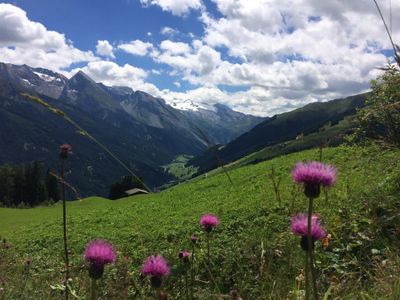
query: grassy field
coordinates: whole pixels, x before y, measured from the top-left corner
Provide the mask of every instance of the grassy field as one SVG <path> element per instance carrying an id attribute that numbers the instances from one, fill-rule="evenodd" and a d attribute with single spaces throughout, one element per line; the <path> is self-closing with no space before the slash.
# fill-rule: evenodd
<path id="1" fill-rule="evenodd" d="M 308 150 L 252 165 L 244 166 L 231 171 L 232 186 L 224 174 L 216 174 L 207 178 L 200 177 L 176 186 L 157 194 L 137 196 L 114 201 L 95 197 L 68 203 L 68 228 L 72 267 L 71 288 L 79 300 L 87 297 L 89 283 L 82 258 L 82 253 L 86 243 L 95 238 L 103 238 L 112 242 L 118 250 L 117 264 L 107 269 L 101 284 L 101 299 L 149 299 L 151 294 L 148 282 L 139 277 L 139 269 L 144 258 L 152 254 L 163 254 L 171 264 L 172 273 L 163 286 L 173 299 L 184 299 L 183 267 L 177 256 L 180 249 L 191 249 L 190 235 L 196 234 L 201 238 L 196 248 L 196 262 L 194 266 L 196 275 L 195 292 L 197 299 L 224 299 L 235 286 L 244 299 L 297 299 L 302 293 L 302 280 L 303 254 L 299 246 L 299 239 L 290 233 L 290 217 L 298 212 L 305 211 L 307 203 L 300 187 L 291 182 L 290 170 L 297 161 L 318 159 L 319 150 Z M 400 151 L 379 149 L 374 147 L 363 148 L 339 147 L 324 149 L 324 161 L 336 165 L 339 172 L 338 182 L 327 194 L 316 201 L 315 209 L 321 216 L 332 238 L 328 248 L 317 247 L 317 263 L 321 294 L 329 290 L 331 299 L 395 299 L 400 296 L 400 284 L 396 275 L 400 270 L 399 252 L 400 200 Z M 63 273 L 61 204 L 22 210 L 0 208 L 0 236 L 10 243 L 10 249 L 0 249 L 0 285 L 4 299 L 59 299 Z M 213 281 L 204 265 L 206 255 L 204 237 L 199 225 L 199 217 L 205 213 L 214 213 L 220 217 L 222 223 L 214 233 L 211 248 Z M 280 188 L 282 202 L 280 206 L 273 191 L 270 177 L 272 165 L 281 181 Z M 24 262 L 28 259 L 32 262 L 28 271 Z"/>
<path id="2" fill-rule="evenodd" d="M 185 155 L 181 155 L 177 157 L 169 164 L 162 167 L 165 169 L 163 170 L 175 176 L 176 177 L 176 181 L 184 181 L 192 177 L 192 175 L 196 173 L 197 170 L 198 169 L 192 166 L 187 167 L 186 164 L 190 158 L 194 157 L 193 156 Z M 166 187 L 171 184 L 175 184 L 175 182 L 168 184 L 166 184 Z"/>

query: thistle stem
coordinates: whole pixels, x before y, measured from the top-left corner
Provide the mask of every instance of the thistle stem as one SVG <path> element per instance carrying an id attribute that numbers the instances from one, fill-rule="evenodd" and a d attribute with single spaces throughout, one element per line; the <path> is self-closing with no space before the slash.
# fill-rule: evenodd
<path id="1" fill-rule="evenodd" d="M 310 287 L 309 264 L 309 258 L 308 251 L 307 251 L 305 259 L 305 298 L 306 300 L 310 300 Z"/>
<path id="2" fill-rule="evenodd" d="M 96 300 L 97 298 L 97 286 L 96 279 L 91 279 L 91 292 L 90 299 L 92 300 Z"/>
<path id="3" fill-rule="evenodd" d="M 313 292 L 314 298 L 315 300 L 319 299 L 318 290 L 317 288 L 316 273 L 314 262 L 314 252 L 312 248 L 311 252 L 310 259 L 311 275 L 313 287 Z"/>
<path id="4" fill-rule="evenodd" d="M 216 290 L 220 293 L 220 291 L 217 282 L 216 282 L 214 277 L 211 271 L 211 263 L 210 246 L 210 233 L 207 233 L 207 262 L 206 267 L 208 271 L 210 278 L 210 282 L 214 282 L 213 283 L 215 286 Z"/>
<path id="5" fill-rule="evenodd" d="M 209 270 L 211 268 L 210 257 L 210 236 L 208 232 L 207 235 L 207 262 Z"/>
<path id="6" fill-rule="evenodd" d="M 188 279 L 189 281 L 188 276 L 188 268 L 189 267 L 185 266 L 185 285 L 186 295 L 186 299 L 188 300 L 190 299 L 189 296 Z"/>
<path id="7" fill-rule="evenodd" d="M 317 286 L 316 279 L 316 275 L 314 267 L 313 246 L 311 230 L 312 230 L 312 220 L 313 204 L 313 200 L 314 200 L 311 196 L 309 199 L 308 217 L 307 234 L 307 253 L 309 265 L 309 269 L 311 270 L 311 279 L 312 283 L 314 300 L 318 300 Z M 309 288 L 309 283 L 308 286 Z"/>
<path id="8" fill-rule="evenodd" d="M 61 176 L 60 176 L 62 180 L 61 187 L 62 194 L 63 208 L 63 241 L 64 245 L 65 265 L 65 278 L 64 282 L 65 288 L 65 299 L 68 300 L 69 298 L 69 290 L 68 286 L 69 272 L 69 265 L 68 248 L 67 233 L 66 206 L 65 187 L 63 181 L 64 183 L 64 160 L 65 159 L 61 158 Z"/>
<path id="9" fill-rule="evenodd" d="M 190 299 L 193 300 L 194 296 L 194 270 L 195 254 L 195 250 L 196 248 L 194 243 L 193 242 L 192 251 L 192 257 L 190 265 L 190 278 L 191 282 L 190 291 Z"/>

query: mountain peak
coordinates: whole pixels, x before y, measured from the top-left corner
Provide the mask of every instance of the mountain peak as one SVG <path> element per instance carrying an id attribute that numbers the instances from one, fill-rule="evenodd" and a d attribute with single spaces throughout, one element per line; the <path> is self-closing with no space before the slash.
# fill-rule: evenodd
<path id="1" fill-rule="evenodd" d="M 97 83 L 92 79 L 85 73 L 81 70 L 79 70 L 75 75 L 70 78 L 71 81 L 78 81 L 76 82 L 83 81 L 88 81 L 95 84 Z"/>

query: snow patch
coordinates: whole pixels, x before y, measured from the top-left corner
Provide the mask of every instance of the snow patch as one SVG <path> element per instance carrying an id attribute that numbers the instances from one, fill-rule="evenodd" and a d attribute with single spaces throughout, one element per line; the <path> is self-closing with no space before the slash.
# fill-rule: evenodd
<path id="1" fill-rule="evenodd" d="M 60 79 L 49 75 L 34 71 L 34 73 L 38 76 L 43 80 L 47 82 L 51 82 L 55 80 L 59 79 L 59 81 L 61 81 Z"/>
<path id="2" fill-rule="evenodd" d="M 174 101 L 171 103 L 169 103 L 172 107 L 179 110 L 188 111 L 192 111 L 207 110 L 216 112 L 216 108 L 212 105 L 211 105 L 204 103 L 194 103 L 194 102 L 190 100 L 186 100 L 184 101 Z"/>
<path id="3" fill-rule="evenodd" d="M 32 84 L 29 80 L 22 78 L 21 79 L 22 81 L 27 84 L 31 86 L 34 86 L 34 84 Z"/>

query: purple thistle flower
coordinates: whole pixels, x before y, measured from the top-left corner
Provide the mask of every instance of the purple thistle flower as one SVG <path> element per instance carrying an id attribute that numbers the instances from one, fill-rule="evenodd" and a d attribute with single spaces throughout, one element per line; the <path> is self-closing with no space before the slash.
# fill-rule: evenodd
<path id="1" fill-rule="evenodd" d="M 211 233 L 212 229 L 218 226 L 220 222 L 218 218 L 214 215 L 210 214 L 206 214 L 200 217 L 200 224 L 205 231 L 209 233 L 210 231 Z"/>
<path id="2" fill-rule="evenodd" d="M 291 230 L 293 234 L 298 235 L 302 237 L 301 244 L 303 250 L 307 250 L 307 245 L 308 223 L 308 218 L 306 214 L 297 214 L 296 216 L 292 217 L 291 222 Z M 314 214 L 311 220 L 311 231 L 312 241 L 314 242 L 321 239 L 325 238 L 327 234 L 325 230 L 320 223 L 320 217 Z"/>
<path id="3" fill-rule="evenodd" d="M 86 247 L 84 255 L 84 259 L 89 262 L 103 265 L 115 262 L 116 256 L 115 250 L 111 244 L 104 240 L 94 240 L 89 243 Z"/>
<path id="4" fill-rule="evenodd" d="M 92 240 L 86 247 L 84 255 L 84 259 L 89 262 L 90 262 L 89 275 L 91 277 L 94 279 L 99 279 L 102 275 L 104 271 L 104 265 L 107 264 L 114 263 L 116 259 L 116 254 L 114 249 L 111 244 L 104 240 Z"/>
<path id="5" fill-rule="evenodd" d="M 180 250 L 178 257 L 185 263 L 189 262 L 189 259 L 191 255 L 189 251 L 185 250 L 181 251 Z"/>
<path id="6" fill-rule="evenodd" d="M 168 276 L 170 273 L 170 269 L 167 262 L 164 258 L 163 256 L 159 255 L 156 256 L 152 255 L 147 258 L 144 263 L 140 271 L 143 275 L 148 276 L 157 277 L 161 277 Z"/>
<path id="7" fill-rule="evenodd" d="M 194 244 L 196 244 L 198 240 L 198 237 L 197 236 L 193 234 L 191 237 L 191 242 Z"/>
<path id="8" fill-rule="evenodd" d="M 336 170 L 333 166 L 324 164 L 316 161 L 313 161 L 305 164 L 299 161 L 292 170 L 291 174 L 294 181 L 298 183 L 303 183 L 305 188 L 305 192 L 306 196 L 314 198 L 319 196 L 320 192 L 320 186 L 329 187 L 333 185 L 336 181 Z"/>

